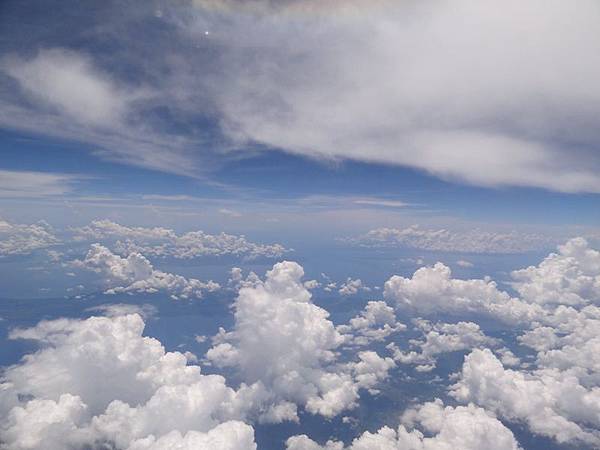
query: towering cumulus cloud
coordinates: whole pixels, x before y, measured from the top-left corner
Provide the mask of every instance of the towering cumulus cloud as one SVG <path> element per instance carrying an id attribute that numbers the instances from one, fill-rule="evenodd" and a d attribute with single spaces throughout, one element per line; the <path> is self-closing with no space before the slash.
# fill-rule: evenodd
<path id="1" fill-rule="evenodd" d="M 395 365 L 390 358 L 383 359 L 373 352 L 360 352 L 358 362 L 343 365 L 337 362 L 336 350 L 344 343 L 345 339 L 328 318 L 329 312 L 311 303 L 311 294 L 304 286 L 301 279 L 304 274 L 302 267 L 292 261 L 275 264 L 267 273 L 265 281 L 256 280 L 254 284 L 241 288 L 235 304 L 235 328 L 229 332 L 224 331 L 217 337 L 215 346 L 208 351 L 207 358 L 220 366 L 229 366 L 237 368 L 240 376 L 246 383 L 257 383 L 265 388 L 274 401 L 280 403 L 276 413 L 283 415 L 279 418 L 296 419 L 296 405 L 304 406 L 311 413 L 331 417 L 346 409 L 356 406 L 360 388 L 372 388 L 379 380 L 387 377 L 387 371 Z"/>

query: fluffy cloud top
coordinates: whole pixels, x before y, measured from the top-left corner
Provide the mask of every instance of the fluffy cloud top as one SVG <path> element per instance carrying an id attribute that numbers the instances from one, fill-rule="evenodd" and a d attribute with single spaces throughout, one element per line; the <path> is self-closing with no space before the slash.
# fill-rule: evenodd
<path id="1" fill-rule="evenodd" d="M 91 270 L 103 276 L 108 288 L 105 292 L 111 294 L 122 292 L 136 292 L 155 293 L 163 290 L 174 298 L 187 298 L 194 297 L 201 298 L 204 291 L 215 291 L 221 287 L 213 281 L 203 282 L 193 278 L 188 279 L 179 275 L 163 272 L 155 269 L 146 257 L 138 253 L 131 253 L 126 259 L 112 253 L 106 247 L 93 243 L 84 260 L 77 260 L 71 263 L 75 267 Z"/>
<path id="2" fill-rule="evenodd" d="M 237 236 L 224 233 L 213 235 L 198 231 L 190 232 L 178 235 L 173 230 L 159 227 L 149 228 L 124 226 L 109 220 L 97 220 L 84 227 L 74 229 L 77 238 L 81 240 L 116 240 L 115 249 L 119 254 L 127 255 L 133 252 L 142 253 L 149 256 L 169 256 L 184 259 L 189 259 L 204 256 L 218 256 L 229 255 L 242 256 L 249 259 L 260 257 L 279 257 L 288 250 L 279 244 L 264 245 L 250 242 L 243 236 Z"/>
<path id="3" fill-rule="evenodd" d="M 224 378 L 216 375 L 202 375 L 199 366 L 188 366 L 186 356 L 177 352 L 166 352 L 158 340 L 143 336 L 144 322 L 138 314 L 114 317 L 94 317 L 84 320 L 60 320 L 40 323 L 36 328 L 14 331 L 10 337 L 32 339 L 42 344 L 42 349 L 26 356 L 20 363 L 4 369 L 0 393 L 0 439 L 7 449 L 44 449 L 85 448 L 103 444 L 118 449 L 140 450 L 153 449 L 190 449 L 209 444 L 217 449 L 244 450 L 255 449 L 252 427 L 242 422 L 245 405 L 239 393 L 226 386 Z"/>
<path id="4" fill-rule="evenodd" d="M 432 314 L 440 312 L 458 314 L 473 313 L 489 315 L 511 323 L 528 322 L 543 314 L 542 309 L 537 305 L 533 305 L 512 297 L 504 291 L 498 290 L 496 283 L 488 278 L 467 280 L 453 279 L 451 275 L 451 269 L 438 261 L 433 267 L 422 267 L 415 272 L 412 278 L 393 276 L 385 283 L 384 292 L 385 298 L 396 303 L 399 307 L 423 314 Z"/>
<path id="5" fill-rule="evenodd" d="M 361 279 L 353 279 L 348 277 L 346 281 L 342 283 L 338 291 L 341 295 L 346 296 L 356 295 L 360 291 L 368 291 L 372 290 L 369 287 L 364 285 Z"/>
<path id="6" fill-rule="evenodd" d="M 25 224 L 13 224 L 0 219 L 0 257 L 11 255 L 21 255 L 28 254 L 36 250 L 47 248 L 60 243 L 52 227 L 45 222 L 41 221 L 36 224 L 27 225 Z"/>
<path id="7" fill-rule="evenodd" d="M 484 335 L 478 324 L 471 322 L 460 322 L 455 324 L 445 323 L 440 323 L 432 324 L 427 321 L 417 320 L 417 326 L 421 329 L 424 334 L 424 340 L 412 339 L 409 342 L 412 347 L 417 347 L 421 350 L 418 352 L 414 350 L 406 351 L 401 351 L 394 343 L 387 346 L 394 351 L 394 360 L 406 364 L 416 364 L 417 371 L 429 371 L 436 367 L 436 356 L 442 353 L 453 352 L 497 344 L 495 340 Z"/>
<path id="8" fill-rule="evenodd" d="M 349 447 L 344 447 L 343 443 L 331 441 L 322 446 L 313 441 L 304 435 L 291 437 L 287 442 L 287 450 L 369 450 L 373 449 L 388 450 L 447 450 L 451 449 L 472 450 L 488 449 L 493 450 L 516 450 L 521 449 L 511 431 L 498 420 L 481 408 L 470 405 L 466 407 L 460 406 L 455 408 L 446 406 L 439 400 L 423 404 L 413 410 L 407 411 L 403 417 L 403 422 L 396 431 L 388 427 L 383 427 L 375 433 L 366 432 L 358 438 L 353 441 Z M 423 431 L 416 429 L 408 430 L 418 425 Z"/>
<path id="9" fill-rule="evenodd" d="M 475 350 L 466 357 L 459 382 L 453 386 L 452 395 L 457 399 L 463 401 L 472 401 L 503 416 L 509 420 L 525 421 L 534 432 L 554 437 L 558 442 L 581 441 L 600 446 L 600 434 L 596 431 L 587 429 L 587 424 L 596 428 L 600 425 L 600 388 L 587 389 L 579 383 L 577 377 L 555 370 L 539 370 L 532 373 L 527 373 L 504 368 L 502 364 L 489 350 Z"/>
<path id="10" fill-rule="evenodd" d="M 407 329 L 405 325 L 397 321 L 394 309 L 382 301 L 369 301 L 362 312 L 357 316 L 349 320 L 348 324 L 340 325 L 336 329 L 343 334 L 347 344 L 354 345 L 366 345 L 374 341 L 382 341 L 391 334 Z"/>
<path id="11" fill-rule="evenodd" d="M 558 253 L 552 253 L 537 266 L 533 266 L 512 272 L 512 278 L 516 281 L 512 284 L 524 300 L 541 304 L 581 305 L 600 302 L 600 252 L 591 248 L 586 240 L 582 238 L 575 238 L 558 247 Z"/>
<path id="12" fill-rule="evenodd" d="M 265 281 L 255 280 L 253 284 L 242 285 L 235 303 L 235 326 L 231 332 L 222 331 L 215 339 L 215 346 L 207 352 L 207 358 L 218 365 L 237 367 L 240 376 L 246 383 L 262 383 L 281 405 L 294 405 L 293 409 L 287 408 L 285 418 L 295 418 L 295 404 L 299 404 L 311 413 L 331 417 L 336 415 L 345 409 L 354 407 L 359 396 L 359 388 L 371 388 L 381 379 L 387 377 L 387 372 L 394 364 L 390 358 L 383 359 L 374 353 L 361 353 L 360 361 L 342 366 L 336 362 L 337 357 L 336 350 L 346 341 L 328 318 L 329 312 L 311 303 L 311 293 L 306 289 L 301 280 L 304 272 L 301 266 L 292 262 L 283 262 L 274 265 L 267 273 Z"/>

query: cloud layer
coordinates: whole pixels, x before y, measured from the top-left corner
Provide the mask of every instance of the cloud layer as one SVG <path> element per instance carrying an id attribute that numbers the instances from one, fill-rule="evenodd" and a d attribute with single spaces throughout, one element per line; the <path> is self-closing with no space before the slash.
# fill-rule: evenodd
<path id="1" fill-rule="evenodd" d="M 114 19 L 106 23 L 73 21 L 73 33 L 91 43 L 88 47 L 68 48 L 62 35 L 46 34 L 47 49 L 15 41 L 0 65 L 4 75 L 0 116 L 2 125 L 92 143 L 104 156 L 139 165 L 193 176 L 212 165 L 217 154 L 242 155 L 253 144 L 320 159 L 349 159 L 410 167 L 446 179 L 483 186 L 529 186 L 565 192 L 600 192 L 599 157 L 593 149 L 600 142 L 595 121 L 600 105 L 600 93 L 596 81 L 600 75 L 598 9 L 593 0 L 569 4 L 559 1 L 502 2 L 476 1 L 410 3 L 387 1 L 322 2 L 315 0 L 280 2 L 199 1 L 181 5 L 136 3 L 114 10 L 108 4 L 97 17 Z M 110 55 L 96 50 L 95 43 L 107 42 L 119 50 Z"/>
<path id="2" fill-rule="evenodd" d="M 259 244 L 248 241 L 244 236 L 239 236 L 222 233 L 213 235 L 199 231 L 195 231 L 179 234 L 170 229 L 157 227 L 152 228 L 124 226 L 109 220 L 95 220 L 86 226 L 72 229 L 76 239 L 81 240 L 103 240 L 110 243 L 119 254 L 126 255 L 135 252 L 154 257 L 164 257 L 168 256 L 181 259 L 189 259 L 206 256 L 222 256 L 231 255 L 248 259 L 254 259 L 260 257 L 266 257 L 270 258 L 279 257 L 289 250 L 279 244 Z"/>
<path id="3" fill-rule="evenodd" d="M 165 292 L 175 299 L 192 297 L 201 298 L 205 291 L 211 292 L 220 288 L 219 284 L 212 281 L 204 282 L 192 278 L 188 279 L 182 276 L 161 271 L 154 268 L 148 259 L 138 253 L 131 253 L 125 258 L 115 255 L 107 248 L 99 244 L 93 244 L 83 260 L 76 260 L 70 263 L 72 267 L 90 270 L 102 276 L 104 283 L 107 287 L 105 293 L 112 294 L 123 292 L 132 293 L 155 293 L 161 291 Z"/>

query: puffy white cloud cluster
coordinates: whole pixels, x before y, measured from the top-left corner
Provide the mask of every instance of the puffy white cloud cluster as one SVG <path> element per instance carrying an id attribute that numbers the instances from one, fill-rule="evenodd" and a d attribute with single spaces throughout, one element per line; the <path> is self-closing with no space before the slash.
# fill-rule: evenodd
<path id="1" fill-rule="evenodd" d="M 256 280 L 251 284 L 242 285 L 235 303 L 235 325 L 232 331 L 223 330 L 215 338 L 215 345 L 205 354 L 208 360 L 219 366 L 235 367 L 244 382 L 267 389 L 274 405 L 263 420 L 276 421 L 287 419 L 296 419 L 296 405 L 303 406 L 309 413 L 332 417 L 346 409 L 356 406 L 360 388 L 371 389 L 380 380 L 387 376 L 387 370 L 395 365 L 390 358 L 381 358 L 376 353 L 368 352 L 359 354 L 360 361 L 343 364 L 337 362 L 337 350 L 346 340 L 329 319 L 329 312 L 311 303 L 311 294 L 301 281 L 304 272 L 301 266 L 293 262 L 283 262 L 274 265 L 272 270 L 268 271 L 264 281 Z"/>
<path id="2" fill-rule="evenodd" d="M 508 420 L 525 422 L 533 432 L 552 437 L 560 442 L 583 442 L 596 446 L 600 445 L 600 369 L 600 308 L 594 304 L 598 298 L 598 282 L 600 275 L 600 252 L 590 248 L 585 239 L 575 238 L 558 247 L 558 253 L 551 254 L 538 265 L 513 272 L 514 285 L 521 297 L 521 302 L 541 309 L 542 313 L 535 318 L 518 338 L 520 343 L 537 351 L 536 363 L 527 370 L 513 370 L 504 368 L 516 358 L 505 349 L 499 350 L 500 360 L 487 349 L 474 351 L 466 357 L 458 381 L 452 388 L 451 394 L 458 400 L 475 403 L 493 411 Z"/>
<path id="3" fill-rule="evenodd" d="M 36 250 L 47 248 L 60 243 L 52 227 L 45 222 L 41 221 L 35 224 L 14 224 L 0 219 L 0 257 L 11 255 L 22 255 L 29 254 Z"/>
<path id="4" fill-rule="evenodd" d="M 452 352 L 487 346 L 495 346 L 497 341 L 484 335 L 478 324 L 472 322 L 444 323 L 431 324 L 430 322 L 422 320 L 416 320 L 416 325 L 424 333 L 424 339 L 412 339 L 408 341 L 412 348 L 418 347 L 419 351 L 412 350 L 408 351 L 402 351 L 393 343 L 387 346 L 393 351 L 393 359 L 404 364 L 416 364 L 416 370 L 423 372 L 433 370 L 436 365 L 436 356 L 442 353 Z"/>
<path id="5" fill-rule="evenodd" d="M 512 298 L 508 293 L 499 290 L 496 283 L 489 278 L 464 280 L 451 278 L 451 269 L 442 263 L 437 263 L 431 267 L 423 267 L 417 270 L 410 279 L 400 276 L 392 276 L 384 285 L 384 296 L 387 300 L 394 301 L 401 308 L 423 314 L 445 313 L 460 314 L 469 313 L 489 315 L 510 323 L 529 322 L 544 315 L 540 305 L 531 304 L 516 298 Z"/>
<path id="6" fill-rule="evenodd" d="M 349 320 L 348 324 L 340 325 L 336 329 L 344 336 L 347 344 L 361 346 L 367 345 L 374 341 L 382 341 L 389 336 L 394 333 L 405 330 L 406 326 L 397 320 L 394 309 L 382 301 L 369 301 L 362 312 L 357 316 Z"/>
<path id="7" fill-rule="evenodd" d="M 513 286 L 524 300 L 541 304 L 583 305 L 590 303 L 600 303 L 600 251 L 589 248 L 589 244 L 584 238 L 575 238 L 558 247 L 558 253 L 552 253 L 537 266 L 533 266 L 512 272 Z"/>
<path id="8" fill-rule="evenodd" d="M 105 247 L 99 244 L 92 244 L 84 260 L 75 260 L 71 264 L 76 267 L 93 271 L 104 277 L 104 282 L 108 287 L 105 293 L 110 294 L 125 292 L 132 292 L 155 293 L 161 291 L 168 293 L 173 298 L 188 298 L 192 297 L 201 298 L 205 291 L 213 292 L 221 287 L 213 281 L 203 282 L 194 278 L 189 279 L 179 275 L 163 272 L 154 268 L 147 258 L 138 253 L 132 253 L 125 258 L 115 254 Z"/>
<path id="9" fill-rule="evenodd" d="M 508 420 L 525 421 L 533 432 L 553 437 L 559 442 L 580 441 L 600 446 L 600 434 L 597 430 L 600 425 L 600 387 L 587 388 L 580 384 L 579 379 L 567 371 L 548 369 L 539 369 L 530 373 L 504 368 L 501 363 L 488 349 L 474 351 L 465 358 L 460 380 L 453 386 L 451 394 L 458 400 L 474 402 L 488 409 L 496 412 Z"/>
<path id="10" fill-rule="evenodd" d="M 259 257 L 279 257 L 289 250 L 279 244 L 273 244 L 267 245 L 250 242 L 243 236 L 239 236 L 222 233 L 213 235 L 199 231 L 189 232 L 179 235 L 170 229 L 158 227 L 151 228 L 139 227 L 129 227 L 107 220 L 96 220 L 85 226 L 73 230 L 79 240 L 117 240 L 115 244 L 115 251 L 120 254 L 141 253 L 149 256 L 162 257 L 168 256 L 176 258 L 189 259 L 205 256 L 214 256 L 233 255 L 253 259 Z"/>
<path id="11" fill-rule="evenodd" d="M 347 296 L 356 295 L 360 291 L 364 291 L 369 292 L 371 289 L 367 286 L 364 285 L 361 279 L 353 279 L 350 277 L 348 277 L 345 282 L 341 284 L 339 291 L 340 295 Z"/>
<path id="12" fill-rule="evenodd" d="M 519 233 L 515 231 L 505 232 L 495 232 L 476 229 L 463 231 L 453 231 L 445 229 L 431 229 L 423 228 L 418 225 L 414 225 L 406 228 L 382 228 L 374 229 L 359 237 L 347 239 L 349 243 L 370 247 L 381 247 L 398 246 L 431 251 L 492 254 L 499 253 L 520 253 L 547 248 L 555 244 L 556 240 L 545 235 L 526 233 Z"/>
<path id="13" fill-rule="evenodd" d="M 455 407 L 444 406 L 440 399 L 426 403 L 406 412 L 397 430 L 387 427 L 382 428 L 375 433 L 366 432 L 352 442 L 347 448 L 341 442 L 329 441 L 322 446 L 304 435 L 294 436 L 287 440 L 287 450 L 370 450 L 374 449 L 385 450 L 448 450 L 452 449 L 469 450 L 517 450 L 521 448 L 511 431 L 498 420 L 483 409 L 472 405 Z"/>
<path id="14" fill-rule="evenodd" d="M 253 428 L 243 422 L 247 409 L 247 394 L 228 388 L 223 377 L 216 375 L 202 375 L 200 367 L 189 365 L 185 356 L 177 352 L 166 352 L 158 340 L 143 336 L 144 322 L 138 314 L 112 317 L 93 317 L 83 320 L 63 319 L 40 323 L 34 328 L 12 331 L 11 338 L 34 339 L 42 346 L 39 350 L 24 357 L 21 362 L 4 370 L 0 387 L 0 440 L 5 448 L 11 450 L 23 449 L 108 448 L 135 450 L 148 450 L 213 448 L 227 450 L 255 450 Z"/>

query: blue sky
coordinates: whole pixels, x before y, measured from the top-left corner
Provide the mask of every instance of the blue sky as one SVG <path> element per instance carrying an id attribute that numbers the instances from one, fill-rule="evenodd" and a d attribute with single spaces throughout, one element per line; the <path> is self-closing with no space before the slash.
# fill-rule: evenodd
<path id="1" fill-rule="evenodd" d="M 120 450 L 214 449 L 361 450 L 480 450 L 592 449 L 600 447 L 600 342 L 600 132 L 600 8 L 597 2 L 526 1 L 254 0 L 6 1 L 0 2 L 0 447 L 10 449 L 83 449 L 105 444 Z"/>

